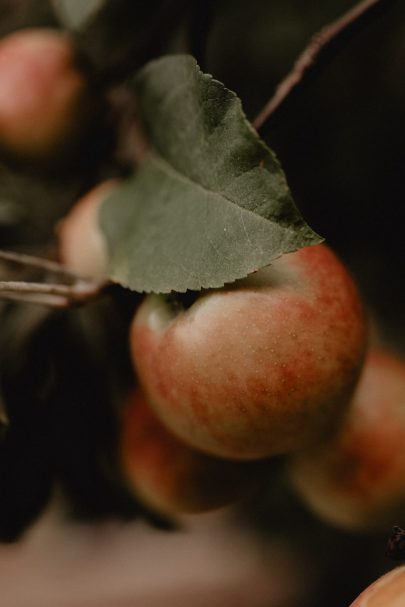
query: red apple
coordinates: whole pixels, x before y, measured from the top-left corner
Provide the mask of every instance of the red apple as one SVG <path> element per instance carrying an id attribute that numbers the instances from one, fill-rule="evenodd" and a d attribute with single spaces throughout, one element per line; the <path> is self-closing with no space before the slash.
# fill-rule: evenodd
<path id="1" fill-rule="evenodd" d="M 326 245 L 317 245 L 284 255 L 269 266 L 225 288 L 204 292 L 188 309 L 178 310 L 166 296 L 148 295 L 137 312 L 131 328 L 130 339 L 134 363 L 145 393 L 156 413 L 175 434 L 194 447 L 217 456 L 240 459 L 255 459 L 300 449 L 318 439 L 341 414 L 353 392 L 363 360 L 366 338 L 366 329 L 362 306 L 354 283 L 343 265 Z"/>
<path id="2" fill-rule="evenodd" d="M 400 512 L 405 516 L 405 453 L 403 449 L 405 438 L 405 362 L 380 351 L 371 351 L 366 360 L 362 376 L 341 430 L 333 439 L 311 450 L 297 455 L 291 461 L 289 473 L 295 487 L 313 510 L 331 523 L 345 528 L 360 529 L 382 525 L 391 525 Z"/>
<path id="3" fill-rule="evenodd" d="M 232 462 L 202 454 L 180 441 L 167 430 L 156 417 L 139 390 L 135 390 L 130 396 L 122 419 L 119 450 L 124 474 L 132 491 L 147 505 L 160 513 L 169 514 L 192 513 L 201 512 L 227 505 L 244 496 L 256 486 L 259 480 L 269 476 L 269 467 L 263 462 Z"/>
<path id="4" fill-rule="evenodd" d="M 405 604 L 405 565 L 392 570 L 381 577 L 365 589 L 349 607 L 403 607 Z"/>
<path id="5" fill-rule="evenodd" d="M 72 208 L 69 213 L 57 226 L 57 232 L 59 244 L 59 255 L 62 262 L 69 268 L 82 277 L 103 278 L 106 274 L 108 257 L 107 248 L 107 243 L 98 224 L 98 212 L 100 205 L 117 186 L 119 181 L 113 180 L 108 180 L 95 187 L 78 201 Z"/>
<path id="6" fill-rule="evenodd" d="M 88 87 L 85 76 L 76 65 L 75 51 L 72 41 L 67 34 L 51 29 L 24 29 L 12 33 L 0 40 L 0 147 L 11 155 L 28 159 L 52 158 L 53 154 L 63 148 L 74 139 L 84 126 L 89 117 Z"/>

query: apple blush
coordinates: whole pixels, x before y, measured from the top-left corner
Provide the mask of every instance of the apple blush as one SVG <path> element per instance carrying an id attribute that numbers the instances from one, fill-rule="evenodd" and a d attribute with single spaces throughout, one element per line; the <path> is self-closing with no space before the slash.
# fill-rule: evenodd
<path id="1" fill-rule="evenodd" d="M 223 288 L 202 292 L 187 310 L 172 304 L 170 297 L 148 294 L 137 311 L 130 332 L 130 341 L 134 365 L 144 392 L 155 413 L 174 434 L 191 446 L 211 455 L 239 460 L 251 460 L 301 450 L 317 441 L 334 426 L 341 417 L 353 392 L 362 366 L 366 343 L 366 325 L 363 309 L 355 284 L 345 267 L 328 247 L 322 244 L 305 248 L 282 256 L 270 265 L 245 278 Z"/>

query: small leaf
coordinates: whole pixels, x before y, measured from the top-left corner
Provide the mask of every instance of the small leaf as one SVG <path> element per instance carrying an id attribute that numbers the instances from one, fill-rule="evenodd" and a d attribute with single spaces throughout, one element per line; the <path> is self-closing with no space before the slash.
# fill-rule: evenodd
<path id="1" fill-rule="evenodd" d="M 293 201 L 280 166 L 273 153 L 258 136 L 246 119 L 238 97 L 209 75 L 203 74 L 192 57 L 176 55 L 162 58 L 148 64 L 132 82 L 143 124 L 153 149 L 133 176 L 106 200 L 100 211 L 100 223 L 109 244 L 111 278 L 135 291 L 162 292 L 195 290 L 222 286 L 267 265 L 282 254 L 322 241 L 303 220 Z"/>

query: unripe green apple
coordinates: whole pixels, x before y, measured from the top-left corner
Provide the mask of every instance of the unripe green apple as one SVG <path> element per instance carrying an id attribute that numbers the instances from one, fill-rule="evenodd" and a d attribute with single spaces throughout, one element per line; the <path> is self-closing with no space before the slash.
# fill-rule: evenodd
<path id="1" fill-rule="evenodd" d="M 107 265 L 107 243 L 98 224 L 98 212 L 100 205 L 118 185 L 118 180 L 112 179 L 101 183 L 76 202 L 66 217 L 57 224 L 57 233 L 59 245 L 59 256 L 61 260 L 67 267 L 81 276 L 100 279 L 105 277 Z"/>
<path id="2" fill-rule="evenodd" d="M 86 78 L 76 64 L 75 51 L 71 40 L 67 34 L 52 29 L 24 29 L 12 33 L 0 40 L 0 149 L 16 157 L 31 160 L 52 158 L 54 154 L 68 146 L 84 128 L 89 116 L 89 96 Z"/>
<path id="3" fill-rule="evenodd" d="M 326 245 L 317 245 L 284 255 L 269 266 L 225 288 L 204 292 L 188 309 L 180 311 L 164 296 L 148 295 L 139 308 L 132 324 L 130 337 L 133 359 L 141 383 L 149 401 L 157 414 L 174 433 L 194 447 L 218 456 L 240 459 L 255 459 L 300 449 L 318 439 L 340 416 L 354 389 L 363 360 L 366 338 L 364 314 L 356 287 L 344 266 Z"/>
<path id="4" fill-rule="evenodd" d="M 405 565 L 392 570 L 381 577 L 365 589 L 349 607 L 404 607 L 405 603 Z"/>
<path id="5" fill-rule="evenodd" d="M 130 489 L 148 506 L 163 514 L 177 514 L 202 512 L 230 504 L 244 496 L 269 474 L 269 467 L 266 462 L 236 462 L 223 460 L 200 453 L 179 440 L 166 429 L 153 413 L 140 391 L 136 390 L 130 395 L 122 419 L 119 448 L 122 467 Z"/>
<path id="6" fill-rule="evenodd" d="M 334 438 L 317 447 L 293 457 L 289 467 L 289 474 L 294 486 L 313 510 L 323 518 L 335 525 L 355 530 L 392 524 L 399 512 L 405 515 L 405 455 L 404 451 L 405 429 L 405 362 L 381 351 L 371 351 L 367 357 L 360 381 L 341 429 Z"/>

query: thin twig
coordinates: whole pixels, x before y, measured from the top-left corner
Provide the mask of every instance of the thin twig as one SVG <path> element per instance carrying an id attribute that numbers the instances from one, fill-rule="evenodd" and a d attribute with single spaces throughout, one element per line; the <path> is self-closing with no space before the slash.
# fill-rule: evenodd
<path id="1" fill-rule="evenodd" d="M 40 269 L 58 276 L 63 280 L 69 279 L 71 284 L 14 280 L 0 281 L 0 298 L 40 304 L 52 307 L 63 308 L 85 303 L 101 294 L 110 282 L 82 278 L 58 262 L 21 253 L 0 250 L 0 260 Z"/>
<path id="2" fill-rule="evenodd" d="M 0 259 L 10 262 L 41 269 L 67 277 L 71 279 L 79 279 L 78 275 L 73 272 L 60 263 L 46 259 L 26 254 L 10 251 L 0 250 Z"/>
<path id="3" fill-rule="evenodd" d="M 4 297 L 21 301 L 33 302 L 54 307 L 65 307 L 84 303 L 97 296 L 104 290 L 108 283 L 104 281 L 77 280 L 74 284 L 69 285 L 20 281 L 0 281 L 0 298 Z"/>
<path id="4" fill-rule="evenodd" d="M 55 295 L 39 294 L 34 294 L 10 292 L 0 292 L 0 298 L 10 300 L 16 302 L 21 302 L 25 303 L 42 305 L 47 307 L 54 308 L 68 308 L 72 306 L 71 302 L 65 297 Z"/>
<path id="5" fill-rule="evenodd" d="M 302 80 L 308 71 L 314 64 L 321 52 L 354 24 L 358 25 L 362 19 L 369 15 L 370 11 L 377 7 L 381 8 L 385 5 L 391 4 L 393 0 L 363 0 L 348 11 L 335 21 L 325 26 L 312 37 L 308 45 L 300 55 L 294 64 L 292 69 L 277 87 L 275 92 L 272 97 L 252 122 L 256 130 L 259 130 L 273 113 L 277 110 L 295 88 Z"/>

